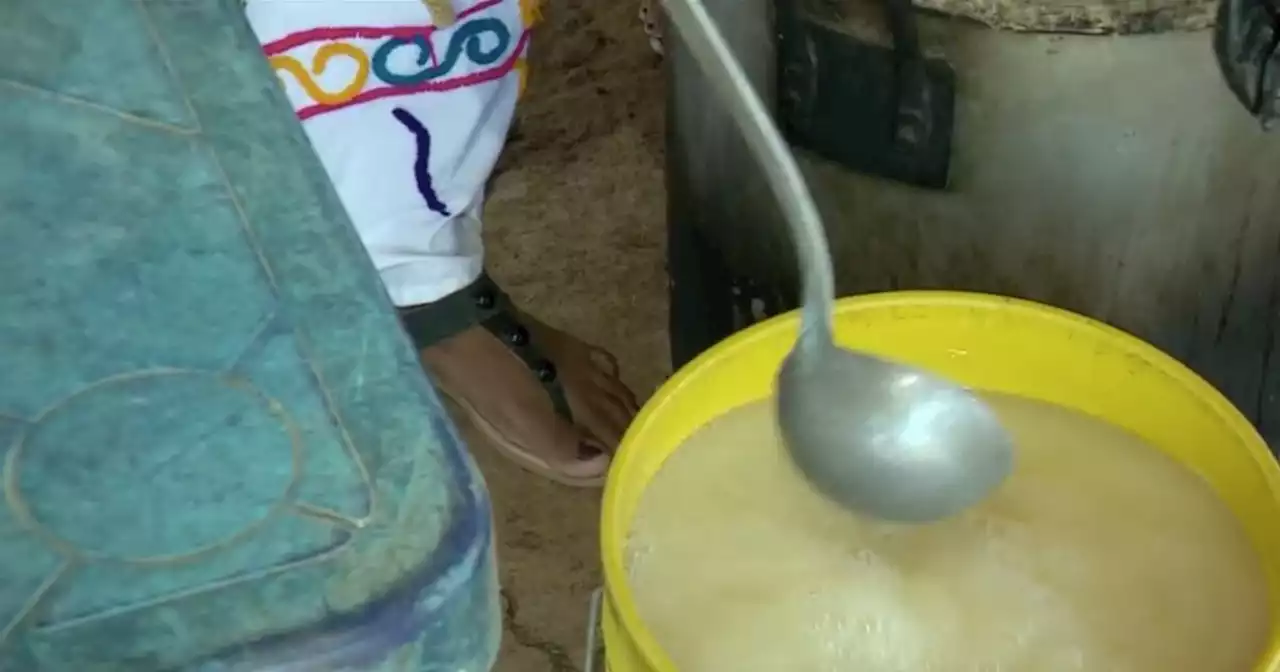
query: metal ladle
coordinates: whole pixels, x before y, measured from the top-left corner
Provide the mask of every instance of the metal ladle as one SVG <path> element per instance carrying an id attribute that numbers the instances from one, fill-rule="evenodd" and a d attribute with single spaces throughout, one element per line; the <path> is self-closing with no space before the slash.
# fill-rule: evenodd
<path id="1" fill-rule="evenodd" d="M 671 22 L 732 116 L 763 170 L 786 219 L 804 276 L 800 335 L 778 374 L 777 411 L 782 436 L 792 459 L 804 476 L 825 495 L 853 511 L 896 522 L 926 522 L 950 516 L 980 501 L 1009 475 L 1014 458 L 1011 440 L 990 408 L 972 392 L 928 372 L 838 347 L 833 340 L 831 320 L 834 306 L 833 268 L 817 208 L 790 151 L 718 29 L 699 0 L 663 0 Z"/>

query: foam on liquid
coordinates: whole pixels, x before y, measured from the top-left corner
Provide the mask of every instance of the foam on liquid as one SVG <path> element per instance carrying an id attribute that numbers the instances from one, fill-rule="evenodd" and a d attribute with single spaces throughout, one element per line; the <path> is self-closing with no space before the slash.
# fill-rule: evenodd
<path id="1" fill-rule="evenodd" d="M 1059 407 L 1012 397 L 991 397 L 991 403 L 1015 439 L 1018 448 L 1016 474 L 987 502 L 953 519 L 925 526 L 901 526 L 861 519 L 836 508 L 809 489 L 788 462 L 777 436 L 772 403 L 763 401 L 733 410 L 699 431 L 669 458 L 640 501 L 628 549 L 631 584 L 641 616 L 681 672 L 1158 672 L 1246 672 L 1254 667 L 1265 645 L 1269 620 L 1263 571 L 1239 523 L 1198 477 L 1124 430 Z"/>

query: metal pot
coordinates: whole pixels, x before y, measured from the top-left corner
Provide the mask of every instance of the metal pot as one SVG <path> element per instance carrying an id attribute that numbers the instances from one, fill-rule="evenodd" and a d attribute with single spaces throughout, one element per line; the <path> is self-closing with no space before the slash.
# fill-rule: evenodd
<path id="1" fill-rule="evenodd" d="M 1030 32 L 990 14 L 986 25 L 958 16 L 913 13 L 905 51 L 901 24 L 872 0 L 842 0 L 820 7 L 752 0 L 707 0 L 707 4 L 794 143 L 826 218 L 842 295 L 921 287 L 989 292 L 1042 301 L 1107 321 L 1171 353 L 1211 381 L 1260 427 L 1273 446 L 1280 443 L 1280 345 L 1280 138 L 1267 134 L 1256 117 L 1267 118 L 1269 96 L 1247 85 L 1260 80 L 1276 40 L 1240 1 L 1229 6 L 1242 21 L 1222 21 L 1215 58 L 1212 7 L 1155 15 L 1124 14 L 1114 21 L 1057 16 L 1057 32 Z M 678 364 L 737 328 L 794 305 L 795 272 L 778 211 L 731 123 L 677 39 L 669 47 L 668 171 L 673 350 Z M 926 136 L 902 145 L 902 124 L 923 114 Z"/>

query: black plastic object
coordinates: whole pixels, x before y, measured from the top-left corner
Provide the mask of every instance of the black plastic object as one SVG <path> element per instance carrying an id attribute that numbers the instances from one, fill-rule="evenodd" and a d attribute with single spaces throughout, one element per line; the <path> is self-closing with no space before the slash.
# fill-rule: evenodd
<path id="1" fill-rule="evenodd" d="M 895 43 L 893 49 L 871 45 L 801 16 L 794 0 L 777 0 L 779 118 L 789 142 L 849 169 L 936 190 L 947 186 L 955 103 L 955 73 L 947 62 L 922 56 L 911 0 L 885 0 L 888 27 Z"/>
<path id="2" fill-rule="evenodd" d="M 1277 56 L 1277 48 L 1280 44 L 1280 13 L 1269 0 L 1224 0 L 1219 4 L 1213 44 L 1216 58 L 1231 90 L 1250 112 L 1268 129 L 1280 115 L 1280 60 Z"/>
<path id="3" fill-rule="evenodd" d="M 702 237 L 676 198 L 668 198 L 667 268 L 669 279 L 669 340 L 672 369 L 679 369 L 716 343 L 749 324 L 743 321 L 735 303 L 736 285 L 725 265 L 722 255 Z"/>

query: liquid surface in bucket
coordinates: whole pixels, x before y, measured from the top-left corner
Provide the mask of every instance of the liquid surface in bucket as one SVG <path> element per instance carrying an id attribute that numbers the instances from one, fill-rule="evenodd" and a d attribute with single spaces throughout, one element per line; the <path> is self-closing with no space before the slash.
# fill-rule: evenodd
<path id="1" fill-rule="evenodd" d="M 1265 647 L 1269 620 L 1263 570 L 1240 524 L 1200 478 L 1126 431 L 1070 410 L 1020 398 L 988 397 L 1016 441 L 1016 472 L 992 498 L 958 517 L 927 526 L 903 526 L 862 519 L 835 507 L 808 488 L 790 465 L 778 440 L 772 401 L 758 402 L 731 411 L 700 430 L 667 460 L 642 497 L 628 544 L 629 577 L 640 614 L 680 672 L 821 671 L 896 672 L 1002 670 L 1145 672 L 1239 672 L 1252 669 Z"/>

